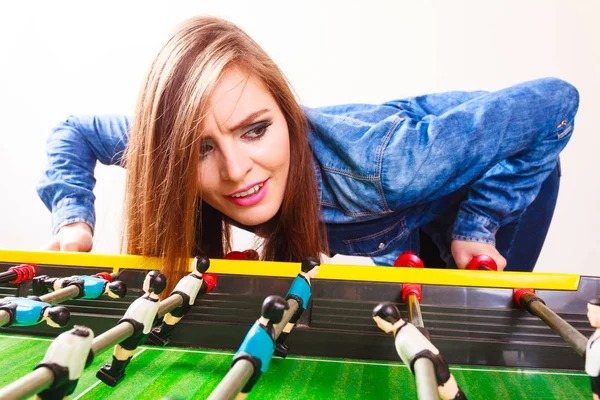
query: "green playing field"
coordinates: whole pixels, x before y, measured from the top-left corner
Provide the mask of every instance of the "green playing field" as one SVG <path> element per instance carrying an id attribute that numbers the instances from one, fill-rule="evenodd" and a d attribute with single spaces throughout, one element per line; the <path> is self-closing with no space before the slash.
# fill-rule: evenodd
<path id="1" fill-rule="evenodd" d="M 416 399 L 414 379 L 406 367 L 400 363 L 299 357 L 290 356 L 285 359 L 274 358 L 267 373 L 262 376 L 248 398 L 264 399 Z M 127 370 L 127 377 L 114 389 L 96 379 L 95 374 L 100 367 L 111 359 L 111 352 L 107 351 L 97 356 L 91 366 L 86 369 L 71 399 L 202 399 L 207 397 L 227 372 L 232 359 L 232 353 L 197 349 L 161 348 L 144 346 L 139 349 Z M 469 399 L 528 399 L 592 399 L 588 376 L 582 372 L 452 366 L 451 370 L 459 384 Z M 42 359 L 51 339 L 11 335 L 0 335 L 0 388 L 27 374 Z"/>

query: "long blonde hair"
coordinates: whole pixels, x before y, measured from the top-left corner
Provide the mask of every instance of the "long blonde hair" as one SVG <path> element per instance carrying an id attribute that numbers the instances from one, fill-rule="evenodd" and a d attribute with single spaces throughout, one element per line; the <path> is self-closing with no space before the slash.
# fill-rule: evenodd
<path id="1" fill-rule="evenodd" d="M 200 127 L 207 110 L 207 101 L 226 68 L 236 66 L 260 79 L 275 99 L 286 119 L 290 136 L 290 170 L 283 203 L 277 215 L 258 229 L 266 235 L 262 255 L 264 260 L 299 261 L 308 256 L 319 256 L 319 252 L 327 251 L 324 227 L 319 224 L 319 201 L 310 148 L 306 135 L 307 121 L 281 71 L 258 44 L 239 28 L 231 23 L 214 17 L 197 17 L 185 21 L 163 47 L 153 62 L 145 80 L 138 99 L 125 160 L 128 173 L 126 195 L 127 214 L 126 237 L 126 251 L 130 254 L 164 256 L 164 270 L 169 280 L 168 290 L 188 269 L 187 258 L 199 253 L 220 258 L 231 248 L 230 220 L 198 198 L 197 181 L 199 154 Z"/>

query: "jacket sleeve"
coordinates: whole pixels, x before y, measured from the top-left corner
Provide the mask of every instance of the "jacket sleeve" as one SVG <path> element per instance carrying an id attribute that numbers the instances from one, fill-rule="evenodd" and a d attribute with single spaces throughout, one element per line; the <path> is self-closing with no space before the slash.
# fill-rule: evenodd
<path id="1" fill-rule="evenodd" d="M 53 235 L 64 225 L 76 222 L 86 222 L 93 230 L 95 226 L 95 213 L 94 206 L 95 198 L 93 191 L 96 181 L 94 175 L 96 160 L 106 165 L 121 165 L 123 154 L 128 140 L 129 120 L 126 116 L 88 116 L 76 117 L 72 116 L 53 129 L 47 140 L 46 148 L 48 160 L 48 164 L 45 173 L 37 186 L 37 192 L 43 202 L 52 214 Z"/>
<path id="2" fill-rule="evenodd" d="M 449 110 L 474 99 L 489 93 L 484 91 L 450 91 L 448 92 L 423 95 L 417 96 L 394 102 L 386 103 L 390 105 L 396 105 L 393 103 L 406 103 L 410 110 L 421 116 L 430 115 L 438 116 L 443 114 Z"/>
<path id="3" fill-rule="evenodd" d="M 536 197 L 542 183 L 556 165 L 559 154 L 570 138 L 579 100 L 578 91 L 571 85 L 554 77 L 525 83 L 492 93 L 483 94 L 437 115 L 428 115 L 420 120 L 404 121 L 390 137 L 383 155 L 381 178 L 386 200 L 390 209 L 402 209 L 431 202 L 464 187 L 469 186 L 468 198 L 462 203 L 454 226 L 453 235 L 455 239 L 495 243 L 495 234 L 498 227 L 517 218 Z"/>

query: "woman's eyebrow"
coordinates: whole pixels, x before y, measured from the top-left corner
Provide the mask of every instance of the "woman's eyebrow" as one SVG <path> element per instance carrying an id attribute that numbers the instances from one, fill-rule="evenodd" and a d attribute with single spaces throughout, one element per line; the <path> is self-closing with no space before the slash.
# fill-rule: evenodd
<path id="1" fill-rule="evenodd" d="M 263 114 L 271 110 L 267 109 L 262 109 L 248 115 L 242 120 L 230 127 L 227 127 L 228 130 L 232 132 L 248 126 L 252 124 L 255 119 L 256 119 Z"/>

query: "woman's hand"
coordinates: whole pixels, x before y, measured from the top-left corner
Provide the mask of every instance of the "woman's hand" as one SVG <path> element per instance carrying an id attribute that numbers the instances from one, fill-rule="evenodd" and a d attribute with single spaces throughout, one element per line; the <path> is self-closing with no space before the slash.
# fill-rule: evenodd
<path id="1" fill-rule="evenodd" d="M 494 245 L 486 243 L 457 240 L 453 240 L 451 244 L 451 251 L 454 259 L 457 265 L 460 269 L 465 269 L 473 257 L 479 255 L 486 255 L 492 258 L 497 263 L 498 271 L 502 271 L 506 266 L 506 260 L 497 250 Z"/>
<path id="2" fill-rule="evenodd" d="M 77 222 L 63 226 L 46 246 L 46 250 L 55 251 L 87 252 L 91 251 L 93 244 L 93 238 L 90 226 L 82 222 Z"/>

